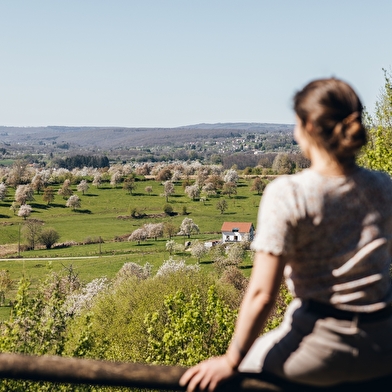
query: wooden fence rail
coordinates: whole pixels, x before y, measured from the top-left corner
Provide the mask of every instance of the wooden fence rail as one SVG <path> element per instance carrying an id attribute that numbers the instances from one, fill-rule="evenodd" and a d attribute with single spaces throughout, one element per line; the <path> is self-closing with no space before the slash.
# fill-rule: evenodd
<path id="1" fill-rule="evenodd" d="M 117 386 L 163 390 L 183 391 L 178 382 L 187 368 L 176 366 L 164 366 L 114 362 L 52 356 L 33 356 L 2 353 L 0 357 L 0 378 L 7 379 L 16 379 L 36 381 L 46 381 L 60 383 L 83 384 L 106 386 Z M 256 380 L 238 380 L 230 386 L 237 390 L 252 391 L 281 391 L 270 384 Z M 228 390 L 226 385 L 225 390 Z"/>
<path id="2" fill-rule="evenodd" d="M 178 383 L 186 368 L 177 366 L 163 366 L 113 362 L 53 356 L 32 356 L 17 354 L 11 354 L 1 353 L 0 358 L 0 378 L 7 379 L 15 379 L 37 381 L 46 381 L 58 383 L 82 384 L 106 386 L 118 386 L 162 390 L 180 391 L 184 390 Z M 357 384 L 348 384 L 332 388 L 311 388 L 283 382 L 272 378 L 256 379 L 254 375 L 243 374 L 221 387 L 220 391 L 244 391 L 281 392 L 286 391 L 299 392 L 321 391 L 328 392 L 372 391 L 376 392 L 392 390 L 392 376 L 368 382 L 364 382 Z"/>

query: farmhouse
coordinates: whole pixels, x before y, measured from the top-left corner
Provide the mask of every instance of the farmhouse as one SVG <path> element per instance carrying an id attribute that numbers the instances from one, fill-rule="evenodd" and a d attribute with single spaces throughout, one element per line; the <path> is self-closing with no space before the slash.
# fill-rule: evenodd
<path id="1" fill-rule="evenodd" d="M 252 241 L 254 234 L 254 227 L 252 223 L 248 222 L 224 222 L 221 229 L 222 235 L 222 243 L 233 242 L 239 242 L 243 241 L 248 240 Z"/>

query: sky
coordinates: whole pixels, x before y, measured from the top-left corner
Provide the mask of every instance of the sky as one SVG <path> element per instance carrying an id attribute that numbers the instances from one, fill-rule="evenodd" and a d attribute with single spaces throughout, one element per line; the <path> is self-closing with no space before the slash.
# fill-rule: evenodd
<path id="1" fill-rule="evenodd" d="M 51 126 L 175 127 L 204 123 L 247 122 L 293 124 L 292 96 L 310 80 L 333 76 L 349 82 L 358 93 L 366 107 L 371 113 L 384 83 L 383 69 L 392 70 L 392 0 L 115 0 L 0 0 L 0 126 Z"/>

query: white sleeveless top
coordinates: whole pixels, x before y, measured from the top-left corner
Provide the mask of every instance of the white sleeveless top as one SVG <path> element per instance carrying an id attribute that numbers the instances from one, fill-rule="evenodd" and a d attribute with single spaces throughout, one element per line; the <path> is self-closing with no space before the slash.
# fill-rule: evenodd
<path id="1" fill-rule="evenodd" d="M 311 169 L 307 169 L 295 175 L 280 177 L 268 185 L 264 193 L 259 210 L 256 235 L 252 245 L 252 249 L 287 257 L 285 273 L 287 284 L 295 296 L 304 299 L 311 299 L 331 304 L 340 309 L 362 312 L 371 312 L 382 308 L 392 302 L 392 288 L 390 274 L 392 230 L 392 181 L 388 175 L 360 168 L 350 175 L 331 177 L 324 176 Z"/>

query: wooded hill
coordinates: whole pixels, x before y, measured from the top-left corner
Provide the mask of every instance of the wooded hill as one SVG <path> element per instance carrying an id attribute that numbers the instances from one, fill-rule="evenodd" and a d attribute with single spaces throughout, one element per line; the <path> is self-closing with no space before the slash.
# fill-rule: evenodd
<path id="1" fill-rule="evenodd" d="M 245 134 L 253 133 L 260 134 L 292 133 L 293 125 L 283 124 L 248 123 L 220 123 L 218 124 L 202 124 L 186 126 L 175 128 L 130 128 L 108 127 L 66 127 L 58 126 L 36 127 L 8 127 L 0 126 L 0 146 L 24 146 L 29 149 L 35 146 L 40 148 L 53 145 L 68 146 L 68 148 L 76 148 L 112 150 L 126 147 L 131 148 L 142 147 L 146 148 L 161 145 L 184 146 L 184 144 L 201 140 L 205 142 L 228 138 L 239 137 Z"/>

